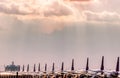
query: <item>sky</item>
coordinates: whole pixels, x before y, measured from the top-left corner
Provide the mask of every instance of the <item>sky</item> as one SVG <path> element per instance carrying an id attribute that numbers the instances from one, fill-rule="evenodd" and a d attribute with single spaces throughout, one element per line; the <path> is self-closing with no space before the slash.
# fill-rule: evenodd
<path id="1" fill-rule="evenodd" d="M 88 56 L 90 59 L 90 67 L 91 69 L 95 69 L 100 67 L 101 59 L 102 56 L 105 56 L 105 68 L 108 69 L 114 69 L 115 67 L 117 57 L 119 57 L 120 53 L 120 35 L 119 37 L 120 31 L 120 10 L 119 6 L 120 0 L 0 0 L 0 65 L 2 70 L 4 65 L 11 64 L 11 61 L 14 61 L 16 65 L 17 64 L 21 65 L 26 64 L 24 65 L 30 64 L 31 68 L 32 68 L 34 64 L 42 63 L 41 64 L 42 70 L 44 67 L 45 62 L 49 65 L 48 68 L 51 69 L 52 63 L 55 62 L 55 67 L 59 70 L 60 65 L 61 67 L 61 62 L 65 62 L 65 69 L 70 69 L 71 63 L 71 61 L 74 57 L 75 61 L 76 70 L 85 68 L 86 60 Z"/>

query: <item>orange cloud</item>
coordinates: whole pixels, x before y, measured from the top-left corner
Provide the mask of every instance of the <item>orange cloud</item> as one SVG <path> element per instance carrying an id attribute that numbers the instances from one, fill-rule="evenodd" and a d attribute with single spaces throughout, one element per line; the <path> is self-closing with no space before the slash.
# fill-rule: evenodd
<path id="1" fill-rule="evenodd" d="M 69 0 L 72 1 L 92 1 L 90 0 Z"/>
<path id="2" fill-rule="evenodd" d="M 90 0 L 64 0 L 67 1 L 76 1 L 85 2 L 92 1 Z"/>

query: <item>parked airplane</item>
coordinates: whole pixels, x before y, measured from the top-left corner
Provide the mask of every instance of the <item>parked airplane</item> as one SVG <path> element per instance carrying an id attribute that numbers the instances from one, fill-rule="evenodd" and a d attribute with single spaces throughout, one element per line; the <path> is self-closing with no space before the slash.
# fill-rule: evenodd
<path id="1" fill-rule="evenodd" d="M 55 66 L 54 68 L 55 64 L 56 63 L 53 63 L 52 70 L 49 74 L 48 77 L 53 78 L 55 78 L 57 74 L 55 72 Z"/>
<path id="2" fill-rule="evenodd" d="M 98 77 L 96 78 L 101 77 L 99 78 L 103 77 L 106 77 L 107 75 L 104 70 L 104 56 L 102 56 L 102 60 L 100 70 L 94 71 L 92 69 L 92 72 L 95 72 L 94 77 Z"/>
<path id="3" fill-rule="evenodd" d="M 41 78 L 48 78 L 47 68 L 47 64 L 45 64 L 45 68 L 41 75 Z"/>
<path id="4" fill-rule="evenodd" d="M 107 72 L 110 73 L 108 77 L 113 78 L 118 78 L 120 74 L 119 69 L 119 58 L 118 56 L 116 66 L 116 70 L 112 72 Z"/>
<path id="5" fill-rule="evenodd" d="M 79 76 L 80 72 L 79 74 L 76 70 L 75 72 L 74 63 L 74 59 L 72 59 L 72 62 L 71 71 L 65 71 L 67 72 L 66 75 L 68 78 L 74 78 L 75 76 L 75 78 Z"/>
<path id="6" fill-rule="evenodd" d="M 86 78 L 92 77 L 92 74 L 89 70 L 89 58 L 87 58 L 87 61 L 85 71 L 81 71 L 80 78 L 81 78 L 88 77 Z"/>
<path id="7" fill-rule="evenodd" d="M 65 71 L 64 70 L 64 62 L 62 62 L 61 71 L 57 73 L 56 78 L 66 78 L 66 76 L 67 72 Z"/>

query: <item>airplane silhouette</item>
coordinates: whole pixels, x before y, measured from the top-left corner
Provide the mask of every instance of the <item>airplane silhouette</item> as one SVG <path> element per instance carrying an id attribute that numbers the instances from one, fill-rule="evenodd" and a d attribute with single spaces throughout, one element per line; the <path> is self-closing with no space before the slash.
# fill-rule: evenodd
<path id="1" fill-rule="evenodd" d="M 38 72 L 40 72 L 40 64 L 39 62 L 38 68 Z"/>
<path id="2" fill-rule="evenodd" d="M 119 71 L 119 56 L 117 59 L 116 67 L 115 71 L 111 72 L 108 73 L 110 73 L 109 77 L 115 78 L 113 77 L 118 78 L 119 74 L 120 74 Z"/>
<path id="3" fill-rule="evenodd" d="M 29 63 L 27 66 L 27 72 L 29 72 Z"/>
<path id="4" fill-rule="evenodd" d="M 25 68 L 25 66 L 23 64 L 22 72 L 24 72 Z"/>
<path id="5" fill-rule="evenodd" d="M 36 72 L 36 64 L 34 64 L 33 72 Z"/>

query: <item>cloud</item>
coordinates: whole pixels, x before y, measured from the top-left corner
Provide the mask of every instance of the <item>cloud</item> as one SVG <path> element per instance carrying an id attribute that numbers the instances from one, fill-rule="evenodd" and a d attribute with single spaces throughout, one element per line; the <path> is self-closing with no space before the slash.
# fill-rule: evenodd
<path id="1" fill-rule="evenodd" d="M 86 16 L 86 20 L 89 21 L 103 22 L 111 23 L 112 22 L 120 22 L 120 15 L 118 13 L 112 12 L 107 12 L 105 11 L 100 13 L 88 11 L 84 11 L 84 15 Z"/>
<path id="2" fill-rule="evenodd" d="M 69 8 L 62 4 L 58 2 L 53 2 L 52 4 L 47 6 L 44 12 L 44 15 L 47 16 L 67 16 L 72 14 L 72 12 Z"/>
<path id="3" fill-rule="evenodd" d="M 18 0 L 14 1 L 6 0 L 1 2 L 0 3 L 0 12 L 3 13 L 7 14 L 20 15 L 37 15 L 52 16 L 64 16 L 72 14 L 71 10 L 66 6 L 62 3 L 58 1 L 54 1 L 50 2 L 46 1 L 46 5 L 45 2 L 43 1 L 40 2 L 44 2 L 43 4 L 41 3 L 37 0 L 33 1 L 34 0 L 29 0 L 25 1 L 21 0 L 21 1 Z M 6 4 L 7 2 L 7 6 Z"/>
<path id="4" fill-rule="evenodd" d="M 23 26 L 27 28 L 32 27 L 37 27 L 36 30 L 37 31 L 50 34 L 51 33 L 52 33 L 55 31 L 59 31 L 63 29 L 64 27 L 69 26 L 73 23 L 74 24 L 78 22 L 81 23 L 85 23 L 92 22 L 99 23 L 103 22 L 110 23 L 110 24 L 114 22 L 115 23 L 119 23 L 120 21 L 120 16 L 119 12 L 115 11 L 108 11 L 108 9 L 102 10 L 101 10 L 100 6 L 92 3 L 83 4 L 80 2 L 75 2 L 77 3 L 71 2 L 68 1 L 68 2 L 60 0 L 43 0 L 45 1 L 39 0 L 26 0 L 28 1 L 20 0 L 1 0 L 0 5 L 0 22 L 4 22 L 1 24 L 0 25 L 1 29 L 11 29 L 17 26 L 19 20 L 20 24 L 21 22 Z M 99 11 L 96 11 L 95 7 L 100 8 Z M 100 4 L 101 6 L 104 4 Z M 79 1 L 84 1 L 82 0 L 81 0 Z M 102 1 L 101 3 L 103 3 Z M 18 21 L 16 21 L 17 19 Z"/>
<path id="5" fill-rule="evenodd" d="M 20 15 L 26 15 L 33 14 L 37 14 L 35 10 L 39 8 L 33 9 L 30 5 L 32 4 L 28 2 L 29 3 L 24 2 L 20 1 L 22 2 L 16 1 L 18 0 L 14 1 L 5 0 L 5 1 L 0 2 L 0 12 L 6 14 Z"/>
<path id="6" fill-rule="evenodd" d="M 0 12 L 2 12 L 8 14 L 16 14 L 25 15 L 26 13 L 27 12 L 23 12 L 19 10 L 19 6 L 12 5 L 9 7 L 6 6 L 2 4 L 0 6 Z"/>

